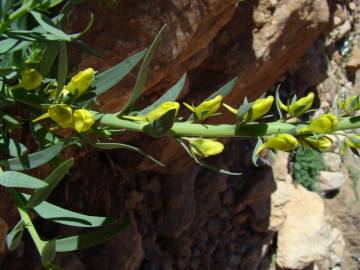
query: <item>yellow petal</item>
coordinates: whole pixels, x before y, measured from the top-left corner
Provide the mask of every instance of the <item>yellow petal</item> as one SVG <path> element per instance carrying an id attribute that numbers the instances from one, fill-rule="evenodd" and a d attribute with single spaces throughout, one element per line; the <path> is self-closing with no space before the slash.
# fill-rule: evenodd
<path id="1" fill-rule="evenodd" d="M 268 148 L 270 148 L 276 150 L 287 151 L 291 151 L 297 148 L 299 144 L 296 138 L 293 136 L 289 134 L 278 134 L 278 135 L 271 137 L 269 137 L 266 141 L 264 145 Z"/>
<path id="2" fill-rule="evenodd" d="M 224 147 L 223 144 L 215 140 L 209 139 L 203 139 L 201 138 L 193 139 L 192 138 L 189 140 L 190 144 L 190 148 L 192 152 L 196 155 L 202 156 L 206 157 L 219 154 L 223 151 Z"/>
<path id="3" fill-rule="evenodd" d="M 274 100 L 274 97 L 272 96 L 267 96 L 269 97 L 257 99 L 252 106 L 249 112 L 245 113 L 243 119 L 246 121 L 254 121 L 262 117 L 263 116 L 270 110 Z"/>
<path id="4" fill-rule="evenodd" d="M 222 101 L 222 96 L 219 95 L 209 100 L 204 101 L 197 106 L 194 110 L 196 117 L 199 120 L 204 120 L 206 119 L 215 113 L 216 113 L 220 106 Z"/>
<path id="5" fill-rule="evenodd" d="M 309 125 L 301 130 L 302 131 L 308 132 L 308 131 L 321 134 L 326 133 L 330 133 L 334 131 L 336 129 L 338 122 L 337 116 L 333 114 L 329 113 L 328 114 L 324 114 L 322 115 L 318 118 L 311 121 Z"/>
<path id="6" fill-rule="evenodd" d="M 329 138 L 325 136 L 318 137 L 318 138 L 314 136 L 309 136 L 302 139 L 302 142 L 305 146 L 312 147 L 320 151 L 326 151 L 330 150 L 333 144 L 333 141 Z"/>
<path id="7" fill-rule="evenodd" d="M 293 116 L 299 116 L 307 111 L 311 108 L 315 96 L 313 92 L 311 92 L 305 97 L 303 97 L 298 100 L 294 103 L 290 105 L 289 110 L 289 114 Z"/>
<path id="8" fill-rule="evenodd" d="M 80 133 L 89 130 L 94 123 L 95 121 L 94 117 L 91 112 L 85 109 L 77 109 L 79 110 L 75 110 L 73 114 L 73 125 L 75 130 Z"/>
<path id="9" fill-rule="evenodd" d="M 43 79 L 42 75 L 34 69 L 32 68 L 25 68 L 21 73 L 21 81 L 20 86 L 27 90 L 31 90 L 36 88 L 40 86 Z"/>
<path id="10" fill-rule="evenodd" d="M 163 115 L 169 111 L 175 109 L 176 111 L 175 115 L 177 115 L 180 105 L 178 102 L 168 101 L 163 103 L 153 110 L 148 113 L 145 117 L 150 123 L 151 123 L 158 119 Z"/>
<path id="11" fill-rule="evenodd" d="M 45 113 L 38 117 L 33 120 L 32 122 L 36 122 L 50 117 L 49 113 L 47 113 L 49 112 Z"/>
<path id="12" fill-rule="evenodd" d="M 187 107 L 187 108 L 193 112 L 195 112 L 195 110 L 193 106 L 188 104 L 189 103 L 183 102 L 183 105 Z"/>
<path id="13" fill-rule="evenodd" d="M 71 78 L 71 81 L 68 83 L 67 88 L 73 95 L 75 95 L 79 96 L 85 93 L 86 91 L 91 85 L 94 79 L 94 70 L 91 68 L 87 68 Z"/>
<path id="14" fill-rule="evenodd" d="M 50 105 L 48 109 L 49 117 L 55 122 L 62 128 L 71 128 L 73 125 L 73 118 L 72 114 L 73 112 L 70 106 L 69 106 L 65 104 L 57 104 L 53 105 Z"/>

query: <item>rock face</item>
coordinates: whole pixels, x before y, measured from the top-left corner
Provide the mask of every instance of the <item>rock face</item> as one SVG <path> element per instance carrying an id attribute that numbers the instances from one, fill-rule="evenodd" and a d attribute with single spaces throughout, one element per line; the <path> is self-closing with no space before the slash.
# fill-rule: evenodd
<path id="1" fill-rule="evenodd" d="M 318 186 L 322 191 L 327 192 L 337 190 L 345 183 L 346 179 L 345 175 L 344 174 L 340 172 L 336 172 L 320 171 L 319 174 L 319 179 Z"/>
<path id="2" fill-rule="evenodd" d="M 332 228 L 326 220 L 323 201 L 317 193 L 310 192 L 300 186 L 295 187 L 287 187 L 287 191 L 291 191 L 291 198 L 284 208 L 287 217 L 278 232 L 278 238 L 276 258 L 276 262 L 280 267 L 292 269 L 302 269 L 314 262 L 326 260 L 329 254 L 336 255 L 341 257 L 344 247 L 344 241 L 340 232 L 336 229 Z M 290 185 L 283 182 L 279 185 Z M 285 189 L 283 186 L 281 189 Z"/>

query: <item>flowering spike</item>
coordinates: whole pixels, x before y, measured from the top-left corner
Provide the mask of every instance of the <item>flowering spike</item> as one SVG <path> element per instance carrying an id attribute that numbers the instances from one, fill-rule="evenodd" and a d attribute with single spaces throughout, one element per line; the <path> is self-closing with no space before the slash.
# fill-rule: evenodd
<path id="1" fill-rule="evenodd" d="M 78 96 L 83 95 L 86 91 L 91 85 L 94 79 L 94 71 L 92 68 L 88 68 L 84 70 L 79 72 L 79 73 L 72 77 L 66 88 L 69 91 L 74 95 Z"/>
<path id="2" fill-rule="evenodd" d="M 39 72 L 32 68 L 25 68 L 21 73 L 21 82 L 19 86 L 20 86 L 27 90 L 31 90 L 36 88 L 40 86 L 43 79 L 42 75 Z"/>

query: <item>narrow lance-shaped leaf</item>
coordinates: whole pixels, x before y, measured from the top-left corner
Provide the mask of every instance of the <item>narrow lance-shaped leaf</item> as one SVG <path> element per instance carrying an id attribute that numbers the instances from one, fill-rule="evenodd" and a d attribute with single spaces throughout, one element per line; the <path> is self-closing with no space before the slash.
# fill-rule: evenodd
<path id="1" fill-rule="evenodd" d="M 47 74 L 48 74 L 55 61 L 59 51 L 59 46 L 57 42 L 48 42 L 47 41 L 46 46 L 42 59 L 40 63 L 40 72 L 45 78 Z"/>
<path id="2" fill-rule="evenodd" d="M 56 98 L 58 98 L 65 84 L 68 73 L 68 56 L 67 52 L 66 43 L 64 42 L 59 42 L 59 47 L 58 66 L 58 77 L 57 75 L 58 86 L 57 91 Z"/>
<path id="3" fill-rule="evenodd" d="M 96 88 L 95 93 L 99 95 L 104 93 L 123 79 L 143 58 L 147 50 L 143 50 L 129 57 L 125 60 L 118 64 L 110 68 L 99 74 L 96 74 L 93 84 Z"/>
<path id="4" fill-rule="evenodd" d="M 184 86 L 186 81 L 186 74 L 184 74 L 178 82 L 173 86 L 163 95 L 156 101 L 152 104 L 138 113 L 137 115 L 143 116 L 144 115 L 151 111 L 163 103 L 167 101 L 175 101 L 178 97 L 183 89 Z"/>
<path id="5" fill-rule="evenodd" d="M 124 114 L 131 110 L 132 106 L 136 100 L 137 100 L 140 95 L 148 77 L 151 59 L 152 59 L 154 55 L 161 37 L 166 27 L 166 25 L 165 24 L 156 36 L 154 40 L 146 52 L 144 59 L 142 64 L 131 96 L 129 100 L 122 110 L 117 114 L 121 115 Z"/>
<path id="6" fill-rule="evenodd" d="M 43 188 L 39 189 L 35 191 L 26 205 L 28 208 L 32 208 L 48 198 L 48 197 L 55 188 L 63 178 L 68 172 L 73 165 L 74 163 L 74 159 L 72 158 L 67 160 L 62 163 L 44 180 L 44 181 L 49 185 Z"/>
<path id="7" fill-rule="evenodd" d="M 70 36 L 65 33 L 60 29 L 54 23 L 50 18 L 43 14 L 35 11 L 31 11 L 30 13 L 32 14 L 35 19 L 43 29 L 52 34 L 66 41 L 70 41 L 71 40 Z"/>
<path id="8" fill-rule="evenodd" d="M 257 168 L 258 164 L 257 166 L 257 161 L 259 156 L 257 155 L 257 151 L 258 151 L 260 147 L 263 143 L 260 137 L 258 137 L 258 141 L 257 141 L 256 145 L 252 154 L 252 162 Z"/>
<path id="9" fill-rule="evenodd" d="M 9 251 L 13 251 L 14 250 L 18 247 L 21 242 L 23 234 L 24 228 L 24 223 L 21 219 L 15 226 L 7 235 L 6 241 L 7 243 L 7 247 Z"/>
<path id="10" fill-rule="evenodd" d="M 119 225 L 102 228 L 95 231 L 74 236 L 60 239 L 56 240 L 56 252 L 66 252 L 78 250 L 96 245 L 106 241 L 117 235 L 126 229 L 131 223 L 129 219 L 123 223 Z"/>
<path id="11" fill-rule="evenodd" d="M 22 158 L 16 158 L 5 160 L 0 161 L 0 166 L 7 170 L 18 171 L 36 168 L 46 163 L 52 159 L 57 155 L 60 153 L 64 146 L 65 145 L 61 142 L 40 151 L 35 153 L 29 154 L 29 155 Z"/>
<path id="12" fill-rule="evenodd" d="M 107 217 L 94 216 L 86 215 L 65 209 L 45 201 L 43 201 L 32 209 L 34 211 L 42 218 L 53 222 L 62 224 L 70 226 L 81 227 L 97 227 L 107 225 L 114 223 L 114 219 Z M 30 199 L 30 195 L 22 193 L 21 196 L 25 202 Z"/>
<path id="13" fill-rule="evenodd" d="M 0 173 L 0 185 L 4 186 L 5 187 L 28 188 L 35 189 L 45 187 L 47 186 L 47 183 L 39 179 L 19 172 L 13 171 L 6 171 Z"/>
<path id="14" fill-rule="evenodd" d="M 279 93 L 280 85 L 276 88 L 275 99 L 276 106 L 279 116 L 280 121 L 283 117 L 281 107 L 279 101 L 280 103 L 280 95 Z"/>
<path id="15" fill-rule="evenodd" d="M 153 157 L 142 150 L 136 147 L 130 145 L 119 143 L 96 143 L 95 146 L 96 148 L 108 150 L 113 149 L 125 149 L 136 152 L 137 153 L 142 155 L 147 158 L 148 158 L 152 161 L 161 166 L 165 166 L 164 164 L 157 160 Z"/>

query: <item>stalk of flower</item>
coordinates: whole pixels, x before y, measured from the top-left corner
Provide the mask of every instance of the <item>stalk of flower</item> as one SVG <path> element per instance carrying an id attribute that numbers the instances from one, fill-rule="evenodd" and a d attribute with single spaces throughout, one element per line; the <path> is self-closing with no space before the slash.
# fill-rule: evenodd
<path id="1" fill-rule="evenodd" d="M 194 113 L 196 121 L 197 120 L 202 121 L 208 118 L 218 111 L 221 105 L 222 100 L 222 96 L 219 95 L 209 100 L 206 100 L 201 103 L 197 106 L 195 107 L 184 102 L 183 103 L 186 107 Z"/>
<path id="2" fill-rule="evenodd" d="M 329 113 L 328 113 L 320 116 L 320 117 L 315 119 L 311 121 L 309 125 L 301 129 L 300 132 L 311 132 L 321 134 L 329 133 L 334 132 L 338 124 L 338 119 L 336 115 Z"/>
<path id="3" fill-rule="evenodd" d="M 252 105 L 249 111 L 244 114 L 243 117 L 243 121 L 247 122 L 251 122 L 256 120 L 264 116 L 270 110 L 274 100 L 274 96 L 267 96 L 269 97 L 257 99 Z M 236 115 L 238 114 L 238 110 L 226 104 L 223 104 L 225 108 L 226 108 L 231 112 Z"/>
<path id="4" fill-rule="evenodd" d="M 300 139 L 300 140 L 303 145 L 309 147 L 316 149 L 320 151 L 328 151 L 332 148 L 333 144 L 333 142 L 329 137 L 325 136 L 318 136 L 320 137 L 314 136 L 307 136 Z"/>
<path id="5" fill-rule="evenodd" d="M 190 149 L 192 153 L 198 156 L 208 157 L 214 155 L 220 154 L 224 149 L 224 145 L 216 140 L 214 139 L 193 138 L 183 138 L 186 139 L 189 143 Z"/>
<path id="6" fill-rule="evenodd" d="M 138 121 L 146 121 L 150 123 L 151 123 L 158 119 L 167 112 L 171 110 L 176 110 L 176 115 L 175 113 L 176 116 L 179 110 L 180 106 L 181 105 L 177 102 L 170 101 L 166 101 L 147 114 L 143 116 L 121 116 L 124 118 L 133 120 Z"/>
<path id="7" fill-rule="evenodd" d="M 265 143 L 263 144 L 257 149 L 255 154 L 258 155 L 266 148 L 269 148 L 274 150 L 287 151 L 291 151 L 295 149 L 299 146 L 299 143 L 297 139 L 293 136 L 289 134 L 278 134 L 278 135 L 271 137 L 267 138 Z"/>
<path id="8" fill-rule="evenodd" d="M 279 98 L 278 101 L 278 102 L 281 108 L 287 112 L 289 113 L 289 115 L 296 117 L 301 115 L 308 111 L 312 106 L 314 98 L 314 96 L 315 96 L 313 92 L 311 92 L 305 97 L 303 97 L 289 105 L 285 105 Z"/>
<path id="9" fill-rule="evenodd" d="M 82 95 L 86 92 L 93 82 L 94 78 L 94 71 L 92 68 L 88 68 L 84 70 L 79 72 L 79 73 L 72 77 L 70 81 L 65 88 L 68 91 L 72 94 L 77 96 L 81 96 Z"/>

